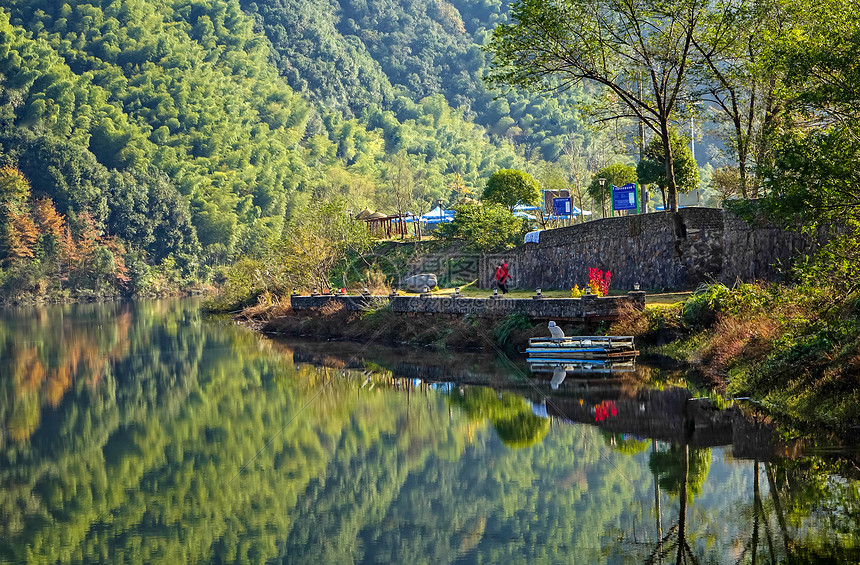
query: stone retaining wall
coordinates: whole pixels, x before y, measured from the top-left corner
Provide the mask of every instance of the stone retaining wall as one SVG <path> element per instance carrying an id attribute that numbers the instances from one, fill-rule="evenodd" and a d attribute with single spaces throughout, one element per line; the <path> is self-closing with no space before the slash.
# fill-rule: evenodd
<path id="1" fill-rule="evenodd" d="M 337 295 L 319 294 L 306 296 L 298 295 L 292 295 L 290 298 L 292 310 L 300 310 L 319 309 L 325 306 L 336 304 L 341 304 L 347 311 L 362 311 L 388 304 L 388 297 L 384 296 L 358 295 Z"/>
<path id="2" fill-rule="evenodd" d="M 293 310 L 319 309 L 330 304 L 342 304 L 348 311 L 358 311 L 389 304 L 394 312 L 408 314 L 472 315 L 490 317 L 504 317 L 518 312 L 536 320 L 585 321 L 611 320 L 616 318 L 624 304 L 631 304 L 636 308 L 645 309 L 645 292 L 631 292 L 626 296 L 567 298 L 543 298 L 539 299 L 523 298 L 471 298 L 435 295 L 427 297 L 415 296 L 367 296 L 341 295 L 291 296 L 291 306 Z"/>
<path id="3" fill-rule="evenodd" d="M 508 254 L 510 269 L 516 286 L 528 288 L 569 288 L 576 284 L 582 287 L 587 281 L 589 267 L 612 272 L 612 288 L 632 288 L 636 282 L 644 289 L 691 289 L 704 282 L 720 281 L 730 285 L 736 281 L 776 280 L 795 256 L 810 249 L 814 240 L 821 240 L 827 235 L 821 232 L 817 238 L 807 238 L 799 233 L 768 226 L 752 226 L 725 210 L 705 208 L 685 208 L 676 213 L 662 212 L 599 220 L 541 232 L 540 242 L 523 244 Z M 492 279 L 492 268 L 483 267 L 480 278 L 481 286 L 488 287 Z"/>

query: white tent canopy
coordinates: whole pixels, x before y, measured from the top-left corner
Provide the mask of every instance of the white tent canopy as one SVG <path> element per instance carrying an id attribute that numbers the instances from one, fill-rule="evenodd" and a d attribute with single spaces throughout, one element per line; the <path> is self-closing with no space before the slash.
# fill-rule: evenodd
<path id="1" fill-rule="evenodd" d="M 455 210 L 445 210 L 438 206 L 437 207 L 421 216 L 421 220 L 428 223 L 445 223 L 453 221 L 453 218 L 455 214 Z"/>
<path id="2" fill-rule="evenodd" d="M 514 208 L 514 212 L 522 212 L 535 211 L 541 208 L 538 206 L 530 205 L 519 203 Z"/>

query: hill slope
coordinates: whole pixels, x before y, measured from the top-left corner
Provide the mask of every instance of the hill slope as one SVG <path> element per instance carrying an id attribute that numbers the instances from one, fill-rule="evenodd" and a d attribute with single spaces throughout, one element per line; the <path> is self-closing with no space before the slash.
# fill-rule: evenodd
<path id="1" fill-rule="evenodd" d="M 485 0 L 435 0 L 428 2 L 413 0 L 333 0 L 319 4 L 308 0 L 242 0 L 243 7 L 255 16 L 257 23 L 271 41 L 275 51 L 274 62 L 293 88 L 309 94 L 310 98 L 346 114 L 362 116 L 368 104 L 374 103 L 391 110 L 400 118 L 403 97 L 416 101 L 433 94 L 443 94 L 450 105 L 463 109 L 498 140 L 509 139 L 522 146 L 527 155 L 549 161 L 557 161 L 570 134 L 585 129 L 576 107 L 589 97 L 577 90 L 548 99 L 516 92 L 504 93 L 489 91 L 482 80 L 487 60 L 482 48 L 495 24 L 506 20 L 509 2 Z"/>
<path id="2" fill-rule="evenodd" d="M 145 2 L 141 0 L 69 1 L 60 6 L 43 0 L 11 0 L 0 14 L 0 164 L 18 167 L 33 192 L 19 212 L 25 216 L 34 213 L 36 200 L 49 198 L 77 238 L 91 225 L 103 237 L 116 237 L 140 265 L 160 265 L 166 260 L 190 278 L 197 276 L 199 265 L 216 265 L 239 255 L 261 253 L 280 236 L 287 218 L 312 201 L 344 196 L 356 206 L 386 206 L 391 155 L 402 152 L 416 181 L 412 200 L 418 209 L 450 193 L 454 178 L 477 187 L 498 167 L 521 167 L 525 163 L 509 140 L 492 142 L 464 110 L 453 110 L 440 94 L 413 100 L 382 79 L 376 84 L 359 71 L 356 79 L 367 93 L 359 119 L 325 107 L 293 91 L 279 76 L 266 38 L 254 31 L 253 21 L 235 0 Z M 23 267 L 35 269 L 25 286 L 47 275 L 47 261 L 28 261 L 47 251 L 34 238 L 19 262 L 0 242 L 0 285 L 10 272 L 19 279 Z M 355 60 L 373 65 L 356 45 Z M 348 79 L 339 69 L 322 74 Z M 353 98 L 332 87 L 332 97 Z"/>

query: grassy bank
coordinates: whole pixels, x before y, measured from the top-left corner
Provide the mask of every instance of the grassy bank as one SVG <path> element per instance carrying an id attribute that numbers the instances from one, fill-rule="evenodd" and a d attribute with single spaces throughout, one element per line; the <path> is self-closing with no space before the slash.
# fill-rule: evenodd
<path id="1" fill-rule="evenodd" d="M 496 321 L 474 316 L 406 316 L 394 313 L 387 305 L 367 312 L 348 312 L 339 303 L 314 311 L 292 311 L 287 305 L 249 308 L 238 318 L 267 333 L 296 337 L 310 337 L 316 339 L 341 339 L 384 344 L 428 347 L 436 349 L 490 349 L 498 347 L 524 348 L 530 337 L 546 334 L 545 324 L 533 325 L 526 316 L 515 315 Z"/>
<path id="2" fill-rule="evenodd" d="M 860 429 L 860 292 L 836 295 L 822 288 L 769 284 L 742 284 L 730 289 L 720 283 L 701 288 L 680 305 L 628 313 L 610 331 L 638 335 L 640 344 L 653 352 L 697 365 L 713 387 L 728 397 L 744 398 L 770 415 L 802 431 L 829 430 L 848 438 Z"/>

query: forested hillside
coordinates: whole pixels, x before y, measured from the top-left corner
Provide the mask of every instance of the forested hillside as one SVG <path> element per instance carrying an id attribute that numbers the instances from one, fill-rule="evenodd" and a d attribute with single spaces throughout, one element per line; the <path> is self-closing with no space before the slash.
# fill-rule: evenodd
<path id="1" fill-rule="evenodd" d="M 529 133 L 522 124 L 495 123 L 492 139 L 473 119 L 478 107 L 484 122 L 508 115 L 508 100 L 494 102 L 479 81 L 484 57 L 476 42 L 502 7 L 474 6 L 474 15 L 463 18 L 452 4 L 403 4 L 402 11 L 395 5 L 354 6 L 346 19 L 337 5 L 251 5 L 260 28 L 235 0 L 121 0 L 53 2 L 34 0 L 10 0 L 0 12 L 0 166 L 6 167 L 0 190 L 4 218 L 0 257 L 0 282 L 4 295 L 84 288 L 100 293 L 145 292 L 209 277 L 210 271 L 243 255 L 261 255 L 280 238 L 286 224 L 312 202 L 344 197 L 352 207 L 391 207 L 393 178 L 408 170 L 407 199 L 415 209 L 482 183 L 497 168 L 525 167 L 525 153 L 513 143 Z M 60 218 L 50 230 L 35 211 L 48 202 Z M 378 41 L 368 43 L 340 30 L 347 24 L 366 39 L 377 25 Z M 526 100 L 518 100 L 517 112 L 534 111 Z M 304 92 L 298 93 L 288 86 L 279 71 Z M 89 253 L 76 252 L 86 238 Z"/>
<path id="2" fill-rule="evenodd" d="M 575 90 L 549 98 L 517 92 L 490 91 L 483 81 L 487 59 L 483 49 L 495 24 L 506 21 L 509 1 L 503 0 L 370 0 L 362 1 L 336 0 L 320 3 L 309 0 L 241 0 L 243 7 L 255 15 L 257 23 L 270 39 L 275 51 L 273 60 L 292 87 L 327 106 L 351 115 L 362 116 L 370 102 L 392 110 L 398 119 L 407 119 L 406 102 L 441 92 L 451 105 L 465 110 L 497 140 L 508 139 L 520 144 L 528 157 L 553 161 L 558 160 L 572 133 L 583 133 L 583 123 L 575 105 L 589 98 L 581 91 Z"/>

